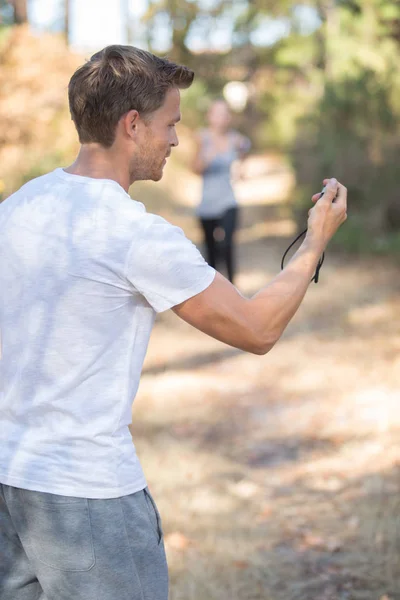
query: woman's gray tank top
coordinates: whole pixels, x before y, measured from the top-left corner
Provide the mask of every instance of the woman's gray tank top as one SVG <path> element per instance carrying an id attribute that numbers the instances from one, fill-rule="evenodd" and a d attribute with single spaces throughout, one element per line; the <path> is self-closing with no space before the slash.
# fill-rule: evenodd
<path id="1" fill-rule="evenodd" d="M 238 157 L 238 153 L 235 147 L 235 132 L 229 132 L 230 142 L 226 151 L 218 154 L 212 161 L 202 175 L 202 196 L 200 204 L 197 208 L 196 213 L 200 218 L 219 218 L 227 209 L 237 206 L 237 202 L 234 193 L 231 182 L 231 168 L 233 163 Z M 207 151 L 211 143 L 210 135 L 206 130 L 202 135 L 202 148 L 203 152 Z"/>

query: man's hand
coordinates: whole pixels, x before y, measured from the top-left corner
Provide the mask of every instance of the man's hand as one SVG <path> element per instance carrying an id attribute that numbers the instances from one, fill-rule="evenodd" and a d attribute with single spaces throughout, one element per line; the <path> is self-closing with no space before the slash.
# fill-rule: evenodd
<path id="1" fill-rule="evenodd" d="M 325 192 L 321 198 L 321 193 L 316 194 L 311 198 L 315 205 L 309 212 L 308 225 L 308 230 L 306 239 L 312 244 L 319 248 L 322 252 L 339 227 L 343 224 L 347 217 L 347 189 L 333 178 L 331 179 L 325 179 L 323 183 L 326 187 Z"/>

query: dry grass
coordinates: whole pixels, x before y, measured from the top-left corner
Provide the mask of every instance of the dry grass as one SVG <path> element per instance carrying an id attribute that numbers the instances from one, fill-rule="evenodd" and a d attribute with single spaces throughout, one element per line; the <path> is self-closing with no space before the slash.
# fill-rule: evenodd
<path id="1" fill-rule="evenodd" d="M 171 314 L 163 315 L 157 322 L 147 357 L 140 391 L 134 406 L 133 436 L 163 516 L 167 550 L 171 569 L 171 600 L 204 600 L 372 600 L 400 598 L 399 413 L 400 354 L 399 289 L 397 269 L 385 263 L 341 260 L 329 254 L 320 285 L 311 287 L 304 304 L 278 346 L 266 357 L 256 357 L 232 350 L 194 330 Z M 252 205 L 242 183 L 243 220 L 241 233 L 239 289 L 250 294 L 277 271 L 281 254 L 293 229 L 280 202 L 274 203 L 274 175 L 261 177 L 266 202 Z M 173 204 L 168 174 L 155 209 L 165 214 L 198 241 L 199 235 L 190 212 L 197 182 L 192 179 L 193 193 Z M 281 173 L 282 185 L 290 189 L 290 174 Z M 135 197 L 146 198 L 146 185 L 135 192 Z"/>

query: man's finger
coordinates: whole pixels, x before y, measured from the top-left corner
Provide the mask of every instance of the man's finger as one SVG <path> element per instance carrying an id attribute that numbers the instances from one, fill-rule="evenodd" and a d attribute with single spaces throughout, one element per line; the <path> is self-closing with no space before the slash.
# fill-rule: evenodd
<path id="1" fill-rule="evenodd" d="M 331 203 L 334 199 L 336 196 L 338 192 L 338 183 L 336 179 L 334 178 L 330 178 L 325 185 L 325 190 L 323 195 L 321 198 L 321 202 L 327 203 Z"/>
<path id="2" fill-rule="evenodd" d="M 322 192 L 320 192 L 315 194 L 314 194 L 311 199 L 313 203 L 316 203 L 322 196 Z M 324 188 L 328 185 L 330 181 L 336 181 L 336 179 L 334 178 L 328 179 L 330 178 L 327 178 L 323 180 L 323 184 Z"/>
<path id="3" fill-rule="evenodd" d="M 342 209 L 347 210 L 347 189 L 342 184 L 338 183 L 338 188 L 337 193 L 334 204 Z"/>

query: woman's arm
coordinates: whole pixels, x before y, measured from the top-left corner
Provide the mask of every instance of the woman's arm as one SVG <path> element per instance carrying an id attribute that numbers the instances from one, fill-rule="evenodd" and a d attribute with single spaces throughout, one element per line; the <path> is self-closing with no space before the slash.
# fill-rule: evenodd
<path id="1" fill-rule="evenodd" d="M 238 157 L 238 161 L 235 167 L 235 179 L 239 181 L 244 179 L 245 175 L 244 160 L 249 152 L 251 147 L 251 143 L 250 139 L 243 135 L 235 131 L 235 147 Z"/>
<path id="2" fill-rule="evenodd" d="M 239 133 L 236 133 L 236 138 L 235 142 L 237 153 L 238 151 L 238 158 L 242 161 L 249 152 L 251 148 L 251 142 L 249 138 Z"/>
<path id="3" fill-rule="evenodd" d="M 199 175 L 203 174 L 217 154 L 213 148 L 208 143 L 208 147 L 209 148 L 205 149 L 204 139 L 202 134 L 197 134 L 196 139 L 196 147 L 195 156 L 192 164 L 192 168 L 195 173 Z"/>

